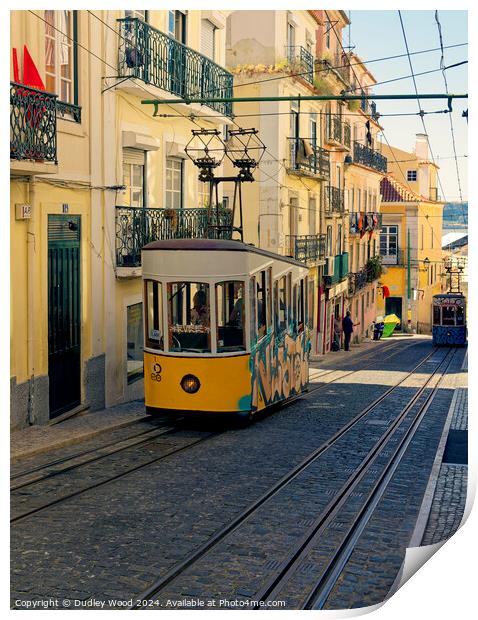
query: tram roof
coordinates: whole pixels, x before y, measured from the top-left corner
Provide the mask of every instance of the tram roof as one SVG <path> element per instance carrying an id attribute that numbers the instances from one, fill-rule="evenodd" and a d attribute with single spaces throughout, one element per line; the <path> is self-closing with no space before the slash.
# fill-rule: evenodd
<path id="1" fill-rule="evenodd" d="M 168 240 L 162 240 L 151 242 L 142 248 L 143 251 L 159 250 L 164 251 L 192 250 L 193 251 L 225 251 L 244 252 L 262 255 L 278 261 L 285 262 L 304 268 L 306 268 L 305 264 L 290 257 L 279 255 L 236 240 L 208 239 L 170 239 Z"/>

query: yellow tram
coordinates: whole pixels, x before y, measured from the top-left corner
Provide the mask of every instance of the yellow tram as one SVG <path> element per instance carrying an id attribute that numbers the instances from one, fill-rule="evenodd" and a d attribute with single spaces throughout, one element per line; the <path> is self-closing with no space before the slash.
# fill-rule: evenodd
<path id="1" fill-rule="evenodd" d="M 313 281 L 307 277 L 308 269 L 300 262 L 234 240 L 183 239 L 152 242 L 144 247 L 142 254 L 145 322 L 144 371 L 146 411 L 151 414 L 196 412 L 233 413 L 249 418 L 256 412 L 284 401 L 303 392 L 308 382 L 309 337 L 313 316 Z"/>

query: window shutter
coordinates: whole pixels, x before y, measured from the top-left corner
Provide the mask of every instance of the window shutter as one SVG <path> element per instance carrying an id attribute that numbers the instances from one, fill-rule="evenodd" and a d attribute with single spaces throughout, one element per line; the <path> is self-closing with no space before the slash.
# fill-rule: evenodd
<path id="1" fill-rule="evenodd" d="M 145 165 L 145 151 L 128 147 L 124 147 L 123 150 L 123 163 L 130 164 Z"/>
<path id="2" fill-rule="evenodd" d="M 201 40 L 201 53 L 213 60 L 214 60 L 214 41 L 215 27 L 213 23 L 206 19 L 202 19 Z"/>

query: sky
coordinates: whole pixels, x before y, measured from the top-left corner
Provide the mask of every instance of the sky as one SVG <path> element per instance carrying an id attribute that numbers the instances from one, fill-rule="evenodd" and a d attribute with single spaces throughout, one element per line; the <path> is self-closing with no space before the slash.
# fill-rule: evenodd
<path id="1" fill-rule="evenodd" d="M 354 47 L 354 52 L 363 60 L 378 82 L 411 75 L 410 65 L 407 57 L 371 63 L 366 61 L 406 53 L 406 48 L 398 11 L 351 10 L 350 43 Z M 460 194 L 451 131 L 449 114 L 431 114 L 423 116 L 435 162 L 440 166 L 439 176 L 441 184 L 440 196 L 447 201 L 460 200 Z M 414 100 L 377 101 L 377 109 L 381 114 L 414 113 L 414 116 L 382 117 L 381 121 L 388 144 L 413 152 L 416 133 L 423 133 L 423 125 L 418 114 L 418 101 Z M 410 52 L 440 47 L 439 34 L 434 10 L 418 11 L 402 10 L 401 14 Z M 438 10 L 438 15 L 441 26 L 444 49 L 444 62 L 446 66 L 468 60 L 468 46 L 463 46 L 446 49 L 446 46 L 467 43 L 467 11 Z M 468 99 L 452 101 L 453 112 L 451 116 L 453 124 L 462 199 L 467 200 L 467 125 L 466 119 L 462 117 L 462 112 L 468 108 Z M 446 70 L 448 93 L 468 93 L 468 64 Z M 430 74 L 416 77 L 418 93 L 446 93 L 444 78 L 441 70 Z M 414 74 L 440 68 L 441 50 L 411 56 Z M 415 94 L 413 79 L 409 78 L 383 85 L 377 84 L 372 91 L 376 94 Z M 447 100 L 425 100 L 421 102 L 424 112 L 447 109 Z M 344 46 L 349 45 L 349 28 L 344 29 Z"/>

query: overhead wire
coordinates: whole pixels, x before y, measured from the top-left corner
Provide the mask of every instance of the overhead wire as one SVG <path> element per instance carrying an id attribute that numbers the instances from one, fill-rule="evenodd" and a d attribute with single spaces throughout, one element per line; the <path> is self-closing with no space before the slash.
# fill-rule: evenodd
<path id="1" fill-rule="evenodd" d="M 449 114 L 450 127 L 451 137 L 455 161 L 457 180 L 463 219 L 464 224 L 467 224 L 467 222 L 464 209 L 461 182 L 457 156 L 454 129 L 452 114 Z M 446 92 L 448 95 L 449 91 L 446 74 L 446 70 L 444 58 L 444 51 L 442 29 L 438 13 L 438 9 L 435 12 L 435 19 L 437 26 L 441 51 L 440 68 L 442 72 Z"/>
<path id="2" fill-rule="evenodd" d="M 403 170 L 398 162 L 394 152 L 387 139 L 384 131 L 382 127 L 381 135 L 382 134 L 391 152 L 395 162 L 398 166 L 399 170 L 412 193 L 415 193 L 408 182 L 407 177 L 403 174 Z M 332 25 L 332 29 L 338 42 L 344 53 L 346 52 L 342 44 L 341 39 L 337 32 L 336 33 L 335 25 Z M 350 66 L 353 74 L 358 84 L 361 86 L 361 82 L 352 66 Z M 428 219 L 426 219 L 431 229 L 432 235 L 434 237 L 436 237 L 435 232 Z M 407 47 L 407 55 L 410 60 L 410 57 L 408 51 L 408 45 Z M 330 21 L 327 11 L 325 11 L 327 17 Z M 441 247 L 441 240 L 439 241 L 437 240 L 440 244 L 438 247 Z M 413 69 L 411 66 L 411 70 L 413 74 Z"/>

